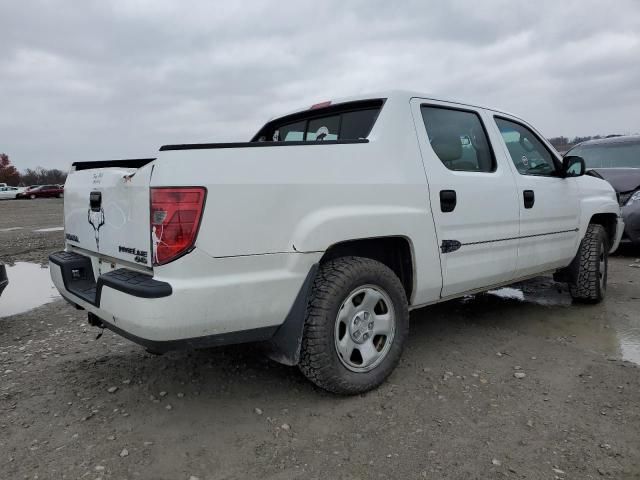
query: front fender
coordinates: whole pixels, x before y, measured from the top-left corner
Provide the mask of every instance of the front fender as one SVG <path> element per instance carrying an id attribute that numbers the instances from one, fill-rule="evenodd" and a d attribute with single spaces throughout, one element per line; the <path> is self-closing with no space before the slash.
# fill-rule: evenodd
<path id="1" fill-rule="evenodd" d="M 612 251 L 616 249 L 621 236 L 624 225 L 621 220 L 621 212 L 616 193 L 612 186 L 604 180 L 589 176 L 579 177 L 579 186 L 581 194 L 580 207 L 581 214 L 580 221 L 580 234 L 579 238 L 583 238 L 589 224 L 595 215 L 604 214 L 614 215 L 616 219 L 615 225 L 616 230 L 612 244 Z"/>

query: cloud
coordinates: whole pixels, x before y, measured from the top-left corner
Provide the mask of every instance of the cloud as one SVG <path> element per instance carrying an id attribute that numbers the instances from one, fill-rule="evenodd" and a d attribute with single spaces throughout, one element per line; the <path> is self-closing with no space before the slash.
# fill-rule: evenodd
<path id="1" fill-rule="evenodd" d="M 0 3 L 0 18 L 5 19 L 0 47 L 0 151 L 6 151 L 20 169 L 40 165 L 66 168 L 72 161 L 153 155 L 161 144 L 180 142 L 247 140 L 268 118 L 296 107 L 339 96 L 391 88 L 404 88 L 473 101 L 520 114 L 548 136 L 640 131 L 640 4 L 633 0 L 622 0 L 615 3 L 573 0 L 564 2 L 499 0 L 438 2 L 434 1 L 267 2 L 147 1 L 37 1 Z"/>

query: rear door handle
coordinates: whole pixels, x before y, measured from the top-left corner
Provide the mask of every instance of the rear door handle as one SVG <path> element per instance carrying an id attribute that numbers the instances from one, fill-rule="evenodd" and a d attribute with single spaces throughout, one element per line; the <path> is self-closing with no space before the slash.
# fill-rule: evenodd
<path id="1" fill-rule="evenodd" d="M 440 197 L 441 211 L 445 213 L 451 212 L 455 209 L 457 202 L 457 193 L 453 190 L 441 190 L 440 193 Z"/>
<path id="2" fill-rule="evenodd" d="M 523 195 L 524 203 L 524 207 L 528 209 L 532 208 L 534 206 L 535 200 L 535 195 L 533 190 L 524 190 Z"/>

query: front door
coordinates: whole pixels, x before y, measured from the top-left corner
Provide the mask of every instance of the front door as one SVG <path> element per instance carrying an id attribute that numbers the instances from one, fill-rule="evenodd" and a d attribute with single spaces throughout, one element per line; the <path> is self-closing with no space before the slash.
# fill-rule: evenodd
<path id="1" fill-rule="evenodd" d="M 503 140 L 502 147 L 511 160 L 518 188 L 520 216 L 520 236 L 518 248 L 517 277 L 522 277 L 566 266 L 576 253 L 579 240 L 579 193 L 575 178 L 563 178 L 560 174 L 561 162 L 558 157 L 533 130 L 519 120 L 505 116 L 496 116 L 493 128 L 497 127 Z"/>
<path id="2" fill-rule="evenodd" d="M 428 184 L 430 199 L 438 239 L 443 280 L 442 297 L 453 296 L 465 292 L 509 281 L 514 277 L 517 257 L 517 238 L 519 231 L 519 217 L 518 196 L 513 172 L 503 154 L 496 155 L 488 136 L 481 109 L 422 99 L 412 99 L 412 110 Z"/>

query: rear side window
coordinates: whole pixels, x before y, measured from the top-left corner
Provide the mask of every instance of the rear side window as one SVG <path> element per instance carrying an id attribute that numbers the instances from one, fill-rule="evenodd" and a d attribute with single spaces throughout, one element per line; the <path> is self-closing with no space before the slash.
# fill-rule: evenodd
<path id="1" fill-rule="evenodd" d="M 351 102 L 300 113 L 274 120 L 265 125 L 251 141 L 260 142 L 268 141 L 281 142 L 302 141 L 313 142 L 343 140 L 358 140 L 367 138 L 376 121 L 383 104 L 383 100 L 371 100 L 365 101 Z"/>
<path id="2" fill-rule="evenodd" d="M 342 115 L 341 136 L 346 139 L 355 139 L 366 138 L 369 134 L 377 118 L 380 109 L 368 109 L 366 110 L 359 110 L 345 113 Z"/>
<path id="3" fill-rule="evenodd" d="M 272 139 L 275 141 L 279 140 L 286 141 L 301 141 L 304 139 L 306 124 L 306 122 L 296 122 L 280 127 L 275 133 L 275 137 Z"/>
<path id="4" fill-rule="evenodd" d="M 474 112 L 447 108 L 423 105 L 421 111 L 431 147 L 437 156 L 448 169 L 456 171 L 483 172 L 493 172 L 496 168 L 496 163 L 485 130 L 478 114 Z"/>
<path id="5" fill-rule="evenodd" d="M 339 140 L 341 116 L 336 115 L 332 116 L 314 119 L 309 121 L 308 124 L 305 140 L 310 141 Z"/>

